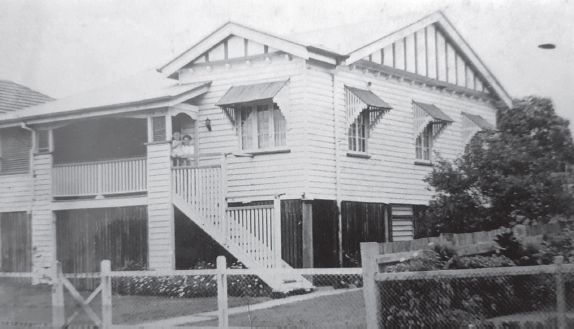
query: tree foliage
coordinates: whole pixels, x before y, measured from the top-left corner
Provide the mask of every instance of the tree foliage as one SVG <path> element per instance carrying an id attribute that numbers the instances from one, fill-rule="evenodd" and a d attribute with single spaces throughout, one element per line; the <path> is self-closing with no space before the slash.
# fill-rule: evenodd
<path id="1" fill-rule="evenodd" d="M 527 97 L 513 102 L 513 108 L 499 111 L 497 131 L 486 131 L 478 133 L 473 139 L 469 152 L 452 161 L 440 159 L 425 180 L 435 192 L 427 212 L 427 230 L 432 234 L 445 232 L 456 233 L 495 229 L 501 226 L 511 226 L 518 223 L 529 223 L 546 222 L 553 216 L 559 215 L 566 216 L 573 214 L 574 197 L 564 188 L 566 168 L 574 163 L 574 145 L 568 126 L 569 122 L 555 113 L 551 100 L 545 98 Z"/>

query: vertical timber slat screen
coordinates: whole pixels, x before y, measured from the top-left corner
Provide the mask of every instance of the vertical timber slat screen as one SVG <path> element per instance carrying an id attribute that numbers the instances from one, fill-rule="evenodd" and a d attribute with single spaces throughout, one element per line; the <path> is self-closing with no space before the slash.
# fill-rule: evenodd
<path id="1" fill-rule="evenodd" d="M 31 272 L 32 261 L 31 242 L 31 217 L 25 212 L 13 212 L 11 213 L 0 213 L 0 271 L 5 272 Z"/>
<path id="2" fill-rule="evenodd" d="M 288 264 L 294 268 L 303 268 L 302 252 L 303 254 L 302 245 L 302 200 L 281 200 L 281 206 L 282 212 L 281 216 L 282 226 L 282 235 L 281 239 L 282 243 L 282 257 Z"/>
<path id="3" fill-rule="evenodd" d="M 342 212 L 343 238 L 343 265 L 346 267 L 355 267 L 360 266 L 361 257 L 360 256 L 360 242 L 385 242 L 385 212 L 388 206 L 384 204 L 378 203 L 348 202 L 342 202 Z"/>
<path id="4" fill-rule="evenodd" d="M 128 266 L 134 266 L 147 269 L 148 249 L 148 234 L 147 209 L 144 205 L 134 207 L 110 208 L 104 208 L 84 210 L 69 210 L 56 212 L 57 250 L 57 258 L 62 264 L 64 273 L 84 273 L 99 272 L 99 265 L 102 260 L 109 259 L 113 270 L 117 270 Z M 87 279 L 86 287 L 96 284 Z"/>

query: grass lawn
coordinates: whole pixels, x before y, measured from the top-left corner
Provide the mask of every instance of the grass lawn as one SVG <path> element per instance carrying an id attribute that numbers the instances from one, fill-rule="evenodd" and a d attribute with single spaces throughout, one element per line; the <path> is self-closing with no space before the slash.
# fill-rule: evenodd
<path id="1" fill-rule="evenodd" d="M 131 296 L 114 295 L 112 300 L 113 310 L 113 324 L 133 324 L 155 320 L 188 315 L 215 310 L 217 309 L 217 301 L 215 297 L 185 299 L 157 297 Z M 0 279 L 0 322 L 51 323 L 52 319 L 51 286 L 45 285 L 32 285 L 28 282 L 19 282 L 13 279 Z M 229 297 L 230 307 L 259 303 L 271 298 L 249 298 Z M 75 306 L 73 299 L 65 289 L 66 311 L 67 318 L 73 314 Z M 82 309 L 79 315 L 71 324 L 93 324 Z M 91 304 L 96 314 L 101 317 L 101 297 L 98 295 Z M 90 292 L 81 292 L 86 299 Z"/>
<path id="2" fill-rule="evenodd" d="M 366 328 L 366 318 L 363 294 L 362 290 L 357 290 L 337 295 L 325 296 L 266 309 L 253 311 L 248 313 L 229 316 L 229 326 L 234 327 L 286 327 L 309 328 L 307 327 L 342 328 L 350 327 L 357 328 Z M 186 325 L 207 326 L 218 326 L 217 320 L 213 320 Z"/>

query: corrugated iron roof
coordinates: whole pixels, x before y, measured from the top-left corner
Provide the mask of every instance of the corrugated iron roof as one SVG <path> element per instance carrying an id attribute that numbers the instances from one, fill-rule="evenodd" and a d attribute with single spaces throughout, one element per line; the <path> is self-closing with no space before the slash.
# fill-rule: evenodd
<path id="1" fill-rule="evenodd" d="M 414 17 L 411 15 L 400 15 L 381 20 L 366 21 L 356 24 L 348 25 L 290 34 L 285 36 L 285 38 L 306 46 L 312 46 L 337 53 L 343 55 L 347 55 L 354 51 L 410 25 L 424 16 Z"/>
<path id="2" fill-rule="evenodd" d="M 288 80 L 285 81 L 271 82 L 248 85 L 236 86 L 231 87 L 216 104 L 218 106 L 228 106 L 234 104 L 250 102 L 271 99 L 276 96 L 279 91 L 284 87 Z"/>
<path id="3" fill-rule="evenodd" d="M 383 100 L 376 95 L 370 90 L 365 90 L 347 86 L 345 86 L 346 88 L 358 97 L 362 101 L 367 105 L 373 107 L 385 109 L 392 109 L 392 107 Z"/>
<path id="4" fill-rule="evenodd" d="M 427 113 L 432 117 L 437 120 L 445 122 L 454 122 L 454 120 L 453 120 L 441 110 L 433 104 L 429 104 L 417 102 L 412 102 L 415 104 Z"/>
<path id="5" fill-rule="evenodd" d="M 461 113 L 464 115 L 475 124 L 482 129 L 487 130 L 495 130 L 496 128 L 495 126 L 487 121 L 479 115 L 475 115 L 464 112 Z"/>
<path id="6" fill-rule="evenodd" d="M 178 80 L 168 79 L 161 74 L 154 70 L 149 70 L 133 76 L 119 81 L 103 88 L 75 95 L 48 103 L 27 108 L 15 113 L 8 113 L 0 116 L 0 122 L 8 120 L 21 119 L 43 115 L 65 114 L 67 112 L 86 109 L 92 109 L 115 106 L 131 105 L 137 103 L 163 99 L 171 97 L 175 97 L 192 90 L 210 83 L 206 82 L 186 84 L 180 84 Z"/>
<path id="7" fill-rule="evenodd" d="M 25 108 L 44 103 L 55 100 L 52 98 L 29 88 L 7 80 L 0 80 L 0 113 L 4 113 L 16 111 Z"/>

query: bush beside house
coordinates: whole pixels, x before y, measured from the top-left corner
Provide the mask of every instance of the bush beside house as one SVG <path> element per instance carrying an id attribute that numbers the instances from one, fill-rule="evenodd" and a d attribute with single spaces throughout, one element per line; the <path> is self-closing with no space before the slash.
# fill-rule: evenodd
<path id="1" fill-rule="evenodd" d="M 379 289 L 383 292 L 381 315 L 390 327 L 458 327 L 462 325 L 476 324 L 488 326 L 486 319 L 511 314 L 552 309 L 556 302 L 555 279 L 552 274 L 522 275 L 507 277 L 480 277 L 469 274 L 468 277 L 455 279 L 436 277 L 422 280 L 420 279 L 379 282 Z M 558 233 L 546 236 L 540 244 L 524 243 L 510 232 L 498 235 L 495 240 L 498 245 L 496 253 L 466 257 L 458 257 L 455 250 L 448 246 L 437 244 L 430 245 L 431 253 L 423 253 L 419 257 L 388 267 L 387 272 L 433 271 L 452 269 L 473 269 L 546 264 L 551 264 L 555 256 L 564 256 L 565 263 L 574 263 L 574 225 L 571 224 Z M 574 277 L 566 276 L 566 291 L 571 291 L 574 286 Z M 566 296 L 569 307 L 574 306 L 574 296 Z"/>

